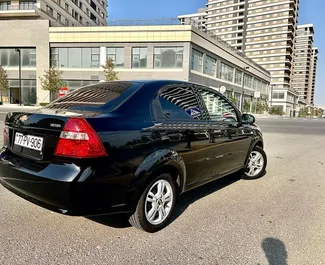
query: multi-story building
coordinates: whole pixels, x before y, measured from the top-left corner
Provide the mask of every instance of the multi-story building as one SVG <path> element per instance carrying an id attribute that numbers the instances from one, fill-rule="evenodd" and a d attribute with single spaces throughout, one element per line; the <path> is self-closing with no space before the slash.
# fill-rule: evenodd
<path id="1" fill-rule="evenodd" d="M 49 20 L 51 26 L 102 26 L 107 25 L 106 19 L 107 17 L 107 0 L 10 0 L 0 0 L 0 20 L 34 20 L 36 19 Z"/>
<path id="2" fill-rule="evenodd" d="M 0 63 L 7 72 L 10 88 L 9 93 L 3 93 L 3 102 L 14 102 L 21 96 L 22 102 L 34 104 L 49 101 L 48 93 L 41 89 L 41 83 L 39 79 L 49 67 L 51 58 L 59 69 L 63 71 L 62 77 L 70 90 L 105 79 L 104 73 L 102 68 L 107 58 L 112 58 L 120 80 L 151 79 L 169 79 L 189 81 L 209 86 L 218 90 L 222 87 L 226 88 L 225 94 L 239 106 L 242 93 L 247 107 L 254 97 L 255 92 L 259 92 L 261 100 L 265 101 L 269 93 L 270 76 L 269 72 L 251 60 L 237 53 L 226 44 L 215 39 L 191 25 L 138 26 L 74 27 L 49 27 L 47 21 L 37 20 L 35 21 L 27 21 L 23 24 L 18 21 L 0 21 L 0 32 L 7 38 L 0 38 Z M 22 60 L 22 85 L 20 94 L 18 59 L 19 54 L 15 49 L 21 50 Z M 247 68 L 244 73 L 243 68 Z"/>
<path id="3" fill-rule="evenodd" d="M 275 97 L 272 100 L 272 106 L 276 106 L 282 108 L 287 115 L 293 115 L 298 106 L 298 94 L 290 85 L 290 79 L 292 72 L 295 33 L 297 21 L 299 0 L 208 0 L 206 12 L 206 29 L 208 33 L 215 35 L 227 42 L 237 50 L 253 60 L 271 73 L 271 83 Z"/>
<path id="4" fill-rule="evenodd" d="M 314 105 L 315 97 L 315 89 L 316 77 L 317 69 L 318 53 L 318 49 L 317 47 L 313 47 L 313 51 L 311 59 L 311 64 L 309 82 L 310 82 L 309 84 L 310 90 L 308 91 L 307 98 L 309 100 L 311 105 Z"/>
<path id="5" fill-rule="evenodd" d="M 308 24 L 304 25 L 299 25 L 297 30 L 295 42 L 295 49 L 293 68 L 292 82 L 292 86 L 299 94 L 299 98 L 306 100 L 308 104 L 311 104 L 311 90 L 312 82 L 310 82 L 313 76 L 312 73 L 312 64 L 313 48 L 314 28 L 312 24 Z"/>
<path id="6" fill-rule="evenodd" d="M 206 18 L 207 14 L 206 12 L 206 8 L 200 8 L 197 13 L 185 15 L 178 16 L 178 18 L 181 24 L 183 25 L 187 25 L 191 24 L 197 27 L 199 30 L 206 31 Z"/>

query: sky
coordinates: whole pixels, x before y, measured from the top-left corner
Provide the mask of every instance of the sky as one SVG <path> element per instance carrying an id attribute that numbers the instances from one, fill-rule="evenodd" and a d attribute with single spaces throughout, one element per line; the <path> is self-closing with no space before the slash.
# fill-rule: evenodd
<path id="1" fill-rule="evenodd" d="M 205 6 L 207 0 L 145 0 L 108 0 L 108 20 L 121 19 L 137 19 L 160 18 L 175 18 L 179 15 L 184 14 L 188 14 L 197 12 L 197 9 Z M 316 79 L 315 105 L 325 107 L 325 31 L 321 29 L 323 26 L 325 30 L 325 14 L 324 16 L 325 5 L 325 0 L 300 0 L 299 11 L 298 24 L 314 24 L 315 31 L 314 46 L 319 47 L 319 55 Z"/>

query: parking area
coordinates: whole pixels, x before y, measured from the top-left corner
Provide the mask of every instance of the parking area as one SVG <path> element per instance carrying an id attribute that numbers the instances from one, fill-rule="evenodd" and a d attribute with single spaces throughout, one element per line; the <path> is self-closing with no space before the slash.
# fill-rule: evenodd
<path id="1" fill-rule="evenodd" d="M 160 232 L 153 234 L 145 233 L 130 227 L 124 216 L 102 217 L 90 219 L 79 217 L 70 217 L 56 214 L 27 202 L 0 186 L 0 265 L 33 264 L 165 264 L 220 264 L 224 265 L 259 264 L 324 264 L 325 256 L 325 173 L 325 154 L 324 150 L 325 134 L 325 120 L 281 120 L 260 118 L 256 121 L 264 132 L 265 148 L 269 159 L 266 177 L 252 181 L 242 180 L 237 175 L 216 181 L 182 195 L 179 199 L 174 218 L 170 225 Z"/>

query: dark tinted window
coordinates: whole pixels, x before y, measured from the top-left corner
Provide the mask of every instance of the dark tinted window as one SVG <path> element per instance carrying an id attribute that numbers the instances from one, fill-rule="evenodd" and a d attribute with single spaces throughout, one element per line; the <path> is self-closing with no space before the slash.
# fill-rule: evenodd
<path id="1" fill-rule="evenodd" d="M 159 94 L 159 99 L 162 109 L 164 117 L 173 120 L 182 120 L 187 119 L 194 120 L 192 119 L 200 120 L 204 119 L 204 114 L 201 107 L 199 106 L 197 98 L 194 91 L 194 88 L 190 86 L 176 86 L 172 86 L 166 87 L 161 90 Z"/>
<path id="2" fill-rule="evenodd" d="M 76 107 L 100 107 L 109 102 L 120 96 L 128 89 L 133 85 L 131 82 L 126 82 L 118 81 L 116 82 L 105 82 L 87 86 L 77 89 L 63 97 L 59 98 L 53 102 L 46 106 L 46 108 L 53 109 L 70 109 Z"/>

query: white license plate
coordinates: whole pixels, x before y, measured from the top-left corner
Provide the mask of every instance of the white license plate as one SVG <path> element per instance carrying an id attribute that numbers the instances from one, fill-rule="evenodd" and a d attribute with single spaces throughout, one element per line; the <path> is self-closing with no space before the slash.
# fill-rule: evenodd
<path id="1" fill-rule="evenodd" d="M 43 146 L 43 139 L 44 138 L 30 135 L 25 135 L 20 133 L 16 133 L 15 136 L 15 142 L 14 140 L 15 145 L 16 145 L 39 151 L 41 151 Z"/>

